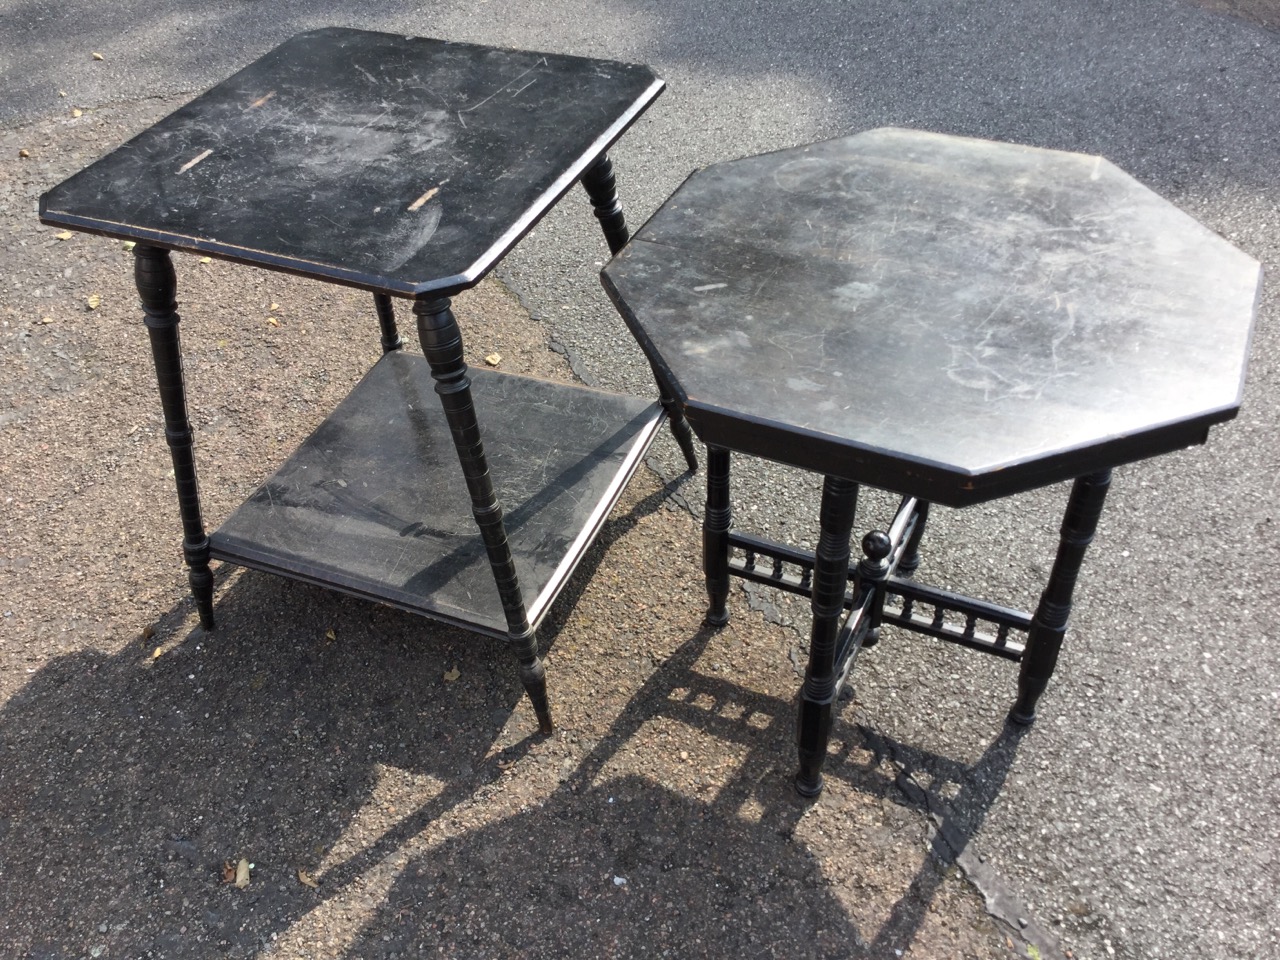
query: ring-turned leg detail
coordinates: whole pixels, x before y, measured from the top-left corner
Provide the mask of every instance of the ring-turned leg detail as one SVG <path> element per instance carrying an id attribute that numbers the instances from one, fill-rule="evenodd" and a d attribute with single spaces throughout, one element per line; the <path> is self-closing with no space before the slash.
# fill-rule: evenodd
<path id="1" fill-rule="evenodd" d="M 727 603 L 730 586 L 729 559 L 729 534 L 732 518 L 730 499 L 730 453 L 726 448 L 709 447 L 707 453 L 707 492 L 703 526 L 703 566 L 709 600 L 706 622 L 713 627 L 726 625 L 729 619 Z"/>
<path id="2" fill-rule="evenodd" d="M 828 476 L 824 481 L 820 513 L 820 534 L 815 556 L 811 599 L 813 615 L 809 660 L 802 689 L 797 725 L 799 768 L 795 778 L 796 791 L 806 797 L 816 797 L 823 788 L 822 769 L 830 736 L 837 683 L 835 657 L 848 580 L 850 553 L 850 536 L 856 508 L 858 485 L 850 480 Z"/>
<path id="3" fill-rule="evenodd" d="M 473 514 L 486 549 L 507 622 L 509 643 L 518 660 L 521 680 L 530 698 L 543 733 L 552 732 L 543 665 L 538 657 L 536 637 L 529 623 L 503 519 L 503 513 L 492 484 L 473 401 L 467 366 L 463 358 L 462 337 L 448 299 L 415 302 L 414 309 L 420 341 L 448 422 L 472 502 Z"/>
<path id="4" fill-rule="evenodd" d="M 165 436 L 171 455 L 184 534 L 183 549 L 189 580 L 202 625 L 207 631 L 214 627 L 213 602 L 213 578 L 210 566 L 210 545 L 202 520 L 194 455 L 194 439 L 187 411 L 176 298 L 176 277 L 169 251 L 140 244 L 135 247 L 135 281 L 144 311 L 144 323 L 148 330 L 165 424 Z"/>
<path id="5" fill-rule="evenodd" d="M 1073 486 L 1063 520 L 1060 542 L 1051 575 L 1033 617 L 1020 667 L 1017 698 L 1008 718 L 1018 725 L 1030 725 L 1036 718 L 1036 703 L 1045 690 L 1054 671 L 1069 619 L 1073 593 L 1086 551 L 1094 536 L 1110 483 L 1111 472 L 1107 470 L 1077 479 Z"/>
<path id="6" fill-rule="evenodd" d="M 630 236 L 616 188 L 616 180 L 611 162 L 606 154 L 601 154 L 582 175 L 581 182 L 591 201 L 594 213 L 600 224 L 611 254 L 616 254 L 626 245 Z"/>

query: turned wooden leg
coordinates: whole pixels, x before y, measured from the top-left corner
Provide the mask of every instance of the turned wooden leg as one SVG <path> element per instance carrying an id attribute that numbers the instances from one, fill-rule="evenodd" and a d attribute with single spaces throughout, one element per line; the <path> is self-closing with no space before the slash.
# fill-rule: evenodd
<path id="1" fill-rule="evenodd" d="M 1073 485 L 1062 524 L 1060 542 L 1051 575 L 1034 614 L 1020 668 L 1017 697 L 1008 718 L 1018 725 L 1030 725 L 1036 718 L 1036 703 L 1045 690 L 1054 671 L 1071 612 L 1073 592 L 1086 551 L 1093 538 L 1110 484 L 1111 472 L 1107 470 L 1077 479 Z"/>
<path id="2" fill-rule="evenodd" d="M 472 503 L 473 515 L 484 542 L 507 621 L 509 643 L 518 660 L 521 681 L 537 715 L 541 732 L 548 735 L 552 729 L 544 669 L 538 654 L 536 635 L 529 623 L 503 520 L 503 513 L 492 484 L 471 393 L 471 385 L 463 355 L 461 334 L 448 299 L 416 301 L 414 307 L 419 337 L 452 434 Z"/>
<path id="3" fill-rule="evenodd" d="M 606 154 L 601 154 L 583 174 L 581 182 L 589 197 L 596 217 L 599 221 L 611 254 L 617 254 L 627 243 L 630 237 L 616 189 L 616 180 L 611 162 Z"/>
<path id="4" fill-rule="evenodd" d="M 387 294 L 375 293 L 373 297 L 381 331 L 381 343 L 384 354 L 398 350 L 403 347 L 403 341 L 399 334 L 398 330 L 391 297 Z"/>
<path id="5" fill-rule="evenodd" d="M 703 566 L 709 600 L 706 622 L 712 626 L 724 626 L 728 621 L 727 600 L 730 586 L 729 565 L 729 534 L 732 516 L 730 500 L 730 452 L 725 448 L 709 447 L 707 459 L 707 493 L 703 527 Z"/>
<path id="6" fill-rule="evenodd" d="M 202 519 L 194 455 L 194 441 L 187 411 L 176 298 L 176 278 L 169 251 L 140 244 L 135 247 L 135 280 L 144 311 L 144 322 L 149 334 L 165 425 L 165 434 L 172 458 L 181 519 L 184 531 L 183 549 L 190 584 L 197 606 L 202 626 L 207 630 L 214 628 L 213 601 L 213 578 L 210 566 L 210 547 Z"/>
<path id="7" fill-rule="evenodd" d="M 858 485 L 853 481 L 827 476 L 824 481 L 820 512 L 820 534 L 815 556 L 811 598 L 813 615 L 809 660 L 802 689 L 797 725 L 799 768 L 795 778 L 796 791 L 806 797 L 816 797 L 823 788 L 822 769 L 830 736 L 838 679 L 835 669 L 835 658 L 849 572 L 851 530 L 856 508 Z"/>
<path id="8" fill-rule="evenodd" d="M 595 215 L 599 221 L 611 253 L 616 255 L 627 243 L 630 236 L 616 190 L 616 181 L 611 162 L 603 153 L 583 174 L 581 181 L 592 203 Z M 660 401 L 668 416 L 672 432 L 680 448 L 690 472 L 696 472 L 698 466 L 693 434 L 673 393 L 654 367 L 653 374 L 659 390 Z"/>
<path id="9" fill-rule="evenodd" d="M 901 574 L 909 576 L 917 570 L 921 561 L 919 547 L 924 534 L 931 504 L 922 500 L 917 502 L 914 524 L 907 542 L 904 548 L 902 558 L 898 565 L 897 569 Z"/>

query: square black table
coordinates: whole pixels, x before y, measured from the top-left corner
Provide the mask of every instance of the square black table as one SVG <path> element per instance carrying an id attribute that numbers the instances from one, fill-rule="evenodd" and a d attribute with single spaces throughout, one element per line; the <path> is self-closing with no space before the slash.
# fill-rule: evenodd
<path id="1" fill-rule="evenodd" d="M 509 641 L 544 733 L 552 726 L 535 630 L 602 525 L 668 412 L 692 469 L 693 437 L 663 383 L 660 403 L 467 367 L 449 297 L 476 284 L 575 183 L 582 182 L 614 253 L 628 240 L 607 150 L 660 94 L 664 83 L 646 66 L 334 28 L 299 34 L 41 197 L 41 222 L 136 241 L 136 278 L 153 352 L 184 530 L 183 550 L 202 625 L 213 628 L 213 558 L 265 570 L 365 597 Z M 215 532 L 206 534 L 198 496 L 193 437 L 186 410 L 172 250 L 188 251 L 372 291 L 385 354 L 358 386 L 267 482 Z M 391 298 L 411 299 L 425 358 L 402 350 Z"/>
<path id="2" fill-rule="evenodd" d="M 692 175 L 602 273 L 605 287 L 645 351 L 677 393 L 695 433 L 709 446 L 704 556 L 712 625 L 726 623 L 730 574 L 811 596 L 813 615 L 810 656 L 799 709 L 797 790 L 810 797 L 819 793 L 834 705 L 860 648 L 874 644 L 884 622 L 1021 663 L 1013 723 L 1029 724 L 1057 662 L 1082 561 L 1096 527 L 1113 466 L 1204 442 L 1210 426 L 1237 413 L 1262 271 L 1253 260 L 1102 158 L 907 130 L 885 129 L 709 167 Z M 1055 563 L 1034 615 L 913 582 L 930 501 L 960 508 L 1074 478 Z M 818 545 L 813 553 L 730 530 L 729 451 L 758 455 L 825 475 Z M 850 534 L 860 482 L 904 496 L 889 530 L 867 533 L 859 562 L 850 562 Z"/>

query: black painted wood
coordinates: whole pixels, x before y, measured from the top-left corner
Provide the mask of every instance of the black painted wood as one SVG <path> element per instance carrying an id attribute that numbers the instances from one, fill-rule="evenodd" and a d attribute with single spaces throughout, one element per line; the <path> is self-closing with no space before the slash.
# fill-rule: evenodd
<path id="1" fill-rule="evenodd" d="M 1237 413 L 1261 276 L 1257 263 L 1100 158 L 905 130 L 885 129 L 718 165 L 694 173 L 607 266 L 601 280 L 664 383 L 670 384 L 700 439 L 714 449 L 754 454 L 824 474 L 822 541 L 815 555 L 719 527 L 721 468 L 710 466 L 703 560 L 714 613 L 728 574 L 812 597 L 813 637 L 798 723 L 800 793 L 817 795 L 832 702 L 862 646 L 875 643 L 882 622 L 1022 663 L 1012 722 L 1029 723 L 1057 662 L 1083 553 L 1096 525 L 1110 467 L 1204 441 L 1210 426 Z M 1034 616 L 913 582 L 931 502 L 961 507 L 1077 476 L 1052 576 Z M 848 569 L 848 535 L 857 482 L 905 495 L 889 534 L 868 534 L 859 566 Z M 851 611 L 843 629 L 835 627 L 838 602 Z"/>
<path id="2" fill-rule="evenodd" d="M 381 334 L 381 343 L 384 353 L 403 348 L 403 341 L 399 334 L 391 297 L 385 294 L 374 293 L 375 309 L 378 317 Z"/>
<path id="3" fill-rule="evenodd" d="M 477 534 L 470 491 L 460 471 L 453 434 L 436 394 L 429 364 L 417 353 L 396 350 L 383 356 L 363 380 L 281 467 L 210 536 L 213 557 L 350 593 L 511 642 L 518 656 L 523 640 L 513 633 L 484 543 Z M 484 425 L 483 445 L 496 497 L 504 506 L 503 524 L 530 626 L 540 623 L 590 545 L 661 426 L 662 414 L 658 403 L 585 388 L 477 369 L 468 371 L 476 416 Z"/>
<path id="4" fill-rule="evenodd" d="M 709 601 L 706 622 L 717 627 L 727 624 L 729 619 L 727 602 L 730 586 L 729 563 L 729 536 L 732 520 L 730 496 L 730 451 L 712 446 L 707 452 L 707 490 L 703 524 L 703 566 Z"/>
<path id="5" fill-rule="evenodd" d="M 464 358 L 461 334 L 448 299 L 415 301 L 414 308 L 419 338 L 445 414 L 471 500 L 471 509 L 484 544 L 507 624 L 509 641 L 518 659 L 520 679 L 535 710 L 542 734 L 553 732 L 543 664 L 539 657 L 535 631 L 529 619 L 503 516 L 491 478 L 471 392 L 471 383 Z"/>
<path id="6" fill-rule="evenodd" d="M 468 367 L 464 360 L 461 334 L 448 299 L 415 301 L 414 308 L 420 342 L 447 420 L 471 500 L 471 509 L 489 558 L 510 635 L 521 638 L 530 632 L 530 626 L 503 521 L 503 511 L 497 499 L 485 454 L 478 420 L 472 398 Z"/>
<path id="7" fill-rule="evenodd" d="M 684 405 L 690 423 L 702 441 L 954 506 L 970 505 L 1204 441 L 1209 426 L 1237 412 L 1261 272 L 1256 262 L 1106 161 L 1095 157 L 906 130 L 886 129 L 712 166 L 693 174 L 603 271 L 606 288 L 644 349 Z"/>
<path id="8" fill-rule="evenodd" d="M 883 581 L 885 600 L 895 602 L 893 609 L 882 604 L 880 614 L 884 621 L 922 635 L 1017 662 L 1021 660 L 1025 643 L 1010 637 L 1010 631 L 1025 634 L 1030 630 L 1031 614 L 1008 607 L 917 582 L 906 576 L 891 574 Z M 734 531 L 729 534 L 730 545 L 743 551 L 744 557 L 730 556 L 729 573 L 750 581 L 806 597 L 811 597 L 814 553 L 754 535 Z M 856 589 L 846 591 L 846 609 L 853 608 L 857 600 Z M 949 620 L 951 614 L 964 617 L 964 627 L 958 627 Z M 849 570 L 849 580 L 852 585 L 859 575 L 858 567 Z M 761 558 L 773 561 L 769 570 L 762 569 Z"/>
<path id="9" fill-rule="evenodd" d="M 591 201 L 594 213 L 600 224 L 611 253 L 616 254 L 626 245 L 630 236 L 616 189 L 616 180 L 611 162 L 607 155 L 601 154 L 583 174 L 581 182 Z"/>
<path id="10" fill-rule="evenodd" d="M 914 509 L 914 518 L 910 534 L 907 540 L 902 559 L 898 566 L 898 570 L 905 575 L 912 575 L 917 571 L 921 562 L 920 546 L 927 526 L 930 504 L 926 501 L 921 500 L 916 503 Z"/>
<path id="11" fill-rule="evenodd" d="M 874 529 L 863 536 L 862 545 L 863 556 L 858 565 L 855 579 L 858 593 L 866 592 L 873 595 L 868 611 L 866 630 L 861 640 L 861 646 L 870 647 L 878 644 L 883 615 L 885 593 L 884 587 L 892 568 L 889 558 L 895 545 L 889 534 Z"/>
<path id="12" fill-rule="evenodd" d="M 809 660 L 802 688 L 797 724 L 799 768 L 795 778 L 795 788 L 802 796 L 815 797 L 821 792 L 823 784 L 821 771 L 829 741 L 834 705 L 838 692 L 836 665 L 837 644 L 840 637 L 840 618 L 845 605 L 845 585 L 849 570 L 851 530 L 856 508 L 858 485 L 842 478 L 827 476 L 824 481 L 820 513 L 820 533 L 815 559 L 811 600 L 812 620 Z"/>
<path id="13" fill-rule="evenodd" d="M 189 581 L 204 629 L 214 628 L 213 599 L 213 578 L 210 567 L 210 544 L 203 524 L 194 454 L 194 437 L 188 416 L 179 332 L 180 317 L 177 311 L 176 276 L 168 251 L 144 245 L 134 247 L 136 284 L 144 312 L 144 321 L 150 340 L 165 425 L 165 438 L 170 450 L 184 535 L 183 548 Z"/>
<path id="14" fill-rule="evenodd" d="M 327 28 L 297 35 L 40 198 L 42 221 L 174 249 L 189 250 L 399 295 L 449 295 L 476 283 L 584 173 L 659 95 L 664 83 L 647 67 L 604 60 L 512 50 L 340 28 Z"/>
<path id="15" fill-rule="evenodd" d="M 1073 485 L 1061 529 L 1060 542 L 1050 577 L 1033 617 L 1019 674 L 1017 699 L 1009 714 L 1010 720 L 1019 725 L 1028 725 L 1036 719 L 1036 705 L 1054 672 L 1070 616 L 1073 594 L 1086 551 L 1094 536 L 1111 480 L 1110 470 L 1078 478 Z"/>
<path id="16" fill-rule="evenodd" d="M 611 161 L 603 154 L 586 170 L 581 182 L 592 203 L 595 216 L 599 220 L 610 252 L 616 255 L 627 243 L 630 237 L 616 189 L 616 181 Z M 670 426 L 690 472 L 697 472 L 697 461 L 693 433 L 684 416 L 682 407 L 676 400 L 672 389 L 664 380 L 659 370 L 653 366 L 653 371 L 662 404 L 667 413 Z"/>
<path id="17" fill-rule="evenodd" d="M 213 626 L 210 556 L 283 574 L 378 600 L 507 639 L 544 733 L 552 726 L 535 627 L 585 552 L 652 439 L 663 416 L 658 405 L 555 384 L 485 375 L 478 395 L 489 398 L 490 436 L 507 476 L 494 483 L 449 295 L 475 284 L 583 175 L 612 249 L 628 240 L 606 151 L 660 93 L 664 84 L 646 66 L 333 28 L 301 33 L 40 198 L 41 221 L 139 242 L 137 275 L 155 356 L 185 531 L 184 549 L 203 624 Z M 170 249 L 186 250 L 372 290 L 385 356 L 363 383 L 261 490 L 209 539 L 200 515 L 190 426 L 186 419 Z M 413 297 L 426 360 L 405 357 L 390 296 Z M 423 409 L 433 383 L 443 409 Z M 692 458 L 691 432 L 683 421 L 682 445 Z M 499 494 L 515 505 L 505 519 Z M 664 404 L 680 413 L 660 381 Z"/>

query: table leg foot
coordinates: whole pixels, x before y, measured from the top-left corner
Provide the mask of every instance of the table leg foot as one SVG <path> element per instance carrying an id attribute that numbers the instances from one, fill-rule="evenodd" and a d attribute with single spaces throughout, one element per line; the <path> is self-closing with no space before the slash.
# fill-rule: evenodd
<path id="1" fill-rule="evenodd" d="M 709 600 L 706 623 L 717 628 L 726 625 L 729 619 L 727 604 L 730 584 L 729 563 L 729 533 L 732 517 L 730 499 L 730 452 L 725 448 L 709 447 L 707 457 L 707 495 L 703 527 L 703 566 Z"/>
<path id="2" fill-rule="evenodd" d="M 1079 478 L 1074 482 L 1062 524 L 1059 546 L 1050 578 L 1033 617 L 1020 667 L 1017 698 L 1008 716 L 1012 723 L 1023 726 L 1030 725 L 1036 718 L 1036 704 L 1047 687 L 1055 669 L 1071 611 L 1073 592 L 1086 551 L 1094 536 L 1110 482 L 1111 472 L 1107 470 Z"/>
<path id="3" fill-rule="evenodd" d="M 531 632 L 524 636 L 512 638 L 512 642 L 519 664 L 518 670 L 522 685 L 534 709 L 541 735 L 549 735 L 554 732 L 549 703 L 544 665 L 537 651 L 536 635 Z"/>
<path id="4" fill-rule="evenodd" d="M 660 391 L 660 401 L 667 413 L 671 430 L 685 460 L 687 468 L 690 473 L 697 473 L 698 465 L 694 435 L 680 408 L 677 400 L 664 391 Z"/>
<path id="5" fill-rule="evenodd" d="M 215 628 L 213 606 L 214 578 L 209 563 L 209 543 L 207 537 L 202 543 L 193 545 L 184 545 L 184 552 L 188 568 L 188 579 L 197 608 L 201 625 L 207 632 Z"/>
<path id="6" fill-rule="evenodd" d="M 817 764 L 817 770 L 808 773 L 802 763 L 801 771 L 794 777 L 794 786 L 797 793 L 807 799 L 815 798 L 820 795 L 824 787 L 824 779 L 819 771 L 821 764 L 820 760 Z"/>
<path id="7" fill-rule="evenodd" d="M 822 791 L 821 770 L 827 754 L 838 682 L 835 660 L 848 578 L 850 555 L 850 537 L 856 508 L 858 485 L 846 479 L 828 476 L 824 481 L 820 513 L 820 534 L 814 561 L 811 600 L 813 615 L 809 660 L 803 685 L 797 721 L 797 738 L 799 769 L 795 779 L 796 789 L 802 796 L 815 797 Z"/>

